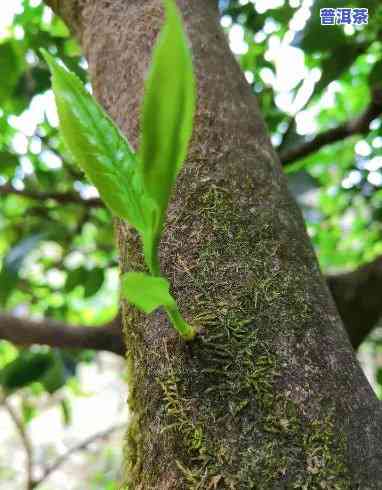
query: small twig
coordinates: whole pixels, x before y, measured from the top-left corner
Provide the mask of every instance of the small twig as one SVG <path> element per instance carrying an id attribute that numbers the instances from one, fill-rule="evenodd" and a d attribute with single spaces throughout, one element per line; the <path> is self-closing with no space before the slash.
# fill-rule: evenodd
<path id="1" fill-rule="evenodd" d="M 287 128 L 282 137 L 280 144 L 277 149 L 278 153 L 282 153 L 289 137 L 292 132 L 294 128 L 295 122 L 295 118 L 298 112 L 300 112 L 304 110 L 308 105 L 312 99 L 314 95 L 314 90 L 313 90 L 310 96 L 306 99 L 304 103 L 297 108 L 291 116 L 289 120 Z M 298 95 L 298 90 L 293 100 L 295 101 Z"/>
<path id="2" fill-rule="evenodd" d="M 370 123 L 382 113 L 382 90 L 375 89 L 372 95 L 372 99 L 370 103 L 361 115 L 338 126 L 330 129 L 317 135 L 311 140 L 291 148 L 284 151 L 280 151 L 279 156 L 281 161 L 284 166 L 292 163 L 297 160 L 305 157 L 319 150 L 325 145 L 334 143 L 357 134 L 368 134 Z"/>
<path id="3" fill-rule="evenodd" d="M 27 479 L 26 490 L 33 490 L 35 487 L 35 482 L 33 478 L 33 447 L 26 430 L 24 425 L 10 403 L 9 404 L 5 397 L 2 402 L 3 406 L 9 415 L 13 422 L 16 428 L 22 442 L 26 455 L 26 465 Z"/>
<path id="4" fill-rule="evenodd" d="M 41 477 L 33 482 L 33 488 L 35 488 L 42 483 L 55 471 L 69 459 L 74 453 L 87 449 L 87 447 L 96 441 L 101 439 L 105 439 L 109 436 L 114 432 L 123 429 L 125 426 L 125 424 L 119 424 L 111 427 L 105 430 L 95 434 L 86 439 L 77 445 L 72 447 L 65 453 L 60 456 L 46 469 Z"/>
<path id="5" fill-rule="evenodd" d="M 0 186 L 0 195 L 16 195 L 21 196 L 35 200 L 44 201 L 52 199 L 62 204 L 78 204 L 83 205 L 89 207 L 103 207 L 102 201 L 98 198 L 94 198 L 86 199 L 82 198 L 79 194 L 71 192 L 64 193 L 56 192 L 39 192 L 27 190 L 19 190 L 15 188 L 9 184 L 4 185 Z"/>

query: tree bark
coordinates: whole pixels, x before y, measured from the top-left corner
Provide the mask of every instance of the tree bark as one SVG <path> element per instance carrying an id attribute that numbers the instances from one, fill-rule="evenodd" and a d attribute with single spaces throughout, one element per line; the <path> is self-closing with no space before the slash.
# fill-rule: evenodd
<path id="1" fill-rule="evenodd" d="M 126 483 L 129 489 L 282 489 L 286 488 L 375 489 L 382 487 L 381 411 L 378 403 L 357 362 L 315 258 L 299 210 L 289 194 L 279 161 L 271 146 L 258 106 L 220 30 L 215 0 L 178 0 L 192 45 L 198 81 L 198 108 L 193 139 L 186 166 L 178 181 L 161 246 L 162 271 L 171 279 L 174 292 L 189 323 L 201 325 L 206 333 L 187 346 L 175 335 L 162 311 L 146 317 L 124 304 L 124 329 L 128 350 L 131 419 L 126 444 Z M 156 37 L 162 21 L 161 0 L 79 0 L 66 3 L 74 9 L 65 17 L 79 37 L 88 61 L 94 92 L 137 149 L 140 107 L 144 81 Z M 135 233 L 124 223 L 118 223 L 118 240 L 122 269 L 142 270 L 141 246 Z"/>

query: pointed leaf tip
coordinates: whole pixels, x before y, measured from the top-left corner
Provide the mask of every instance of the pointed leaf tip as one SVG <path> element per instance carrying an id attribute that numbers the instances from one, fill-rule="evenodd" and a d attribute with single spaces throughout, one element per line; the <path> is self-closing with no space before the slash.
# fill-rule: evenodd
<path id="1" fill-rule="evenodd" d="M 151 64 L 145 86 L 145 92 L 142 109 L 140 143 L 138 169 L 142 180 L 145 193 L 149 196 L 156 205 L 157 209 L 151 235 L 152 239 L 151 248 L 155 251 L 160 238 L 167 208 L 176 179 L 186 157 L 189 142 L 192 133 L 196 94 L 196 86 L 192 62 L 192 56 L 186 34 L 183 27 L 181 14 L 174 0 L 164 0 L 165 16 L 165 21 L 155 46 Z"/>

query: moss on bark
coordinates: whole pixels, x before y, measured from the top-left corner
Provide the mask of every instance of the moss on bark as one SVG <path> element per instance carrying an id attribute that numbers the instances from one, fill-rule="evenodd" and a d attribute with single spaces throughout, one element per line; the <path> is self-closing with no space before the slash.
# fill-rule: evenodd
<path id="1" fill-rule="evenodd" d="M 258 226 L 262 237 L 255 252 L 250 244 L 253 238 L 248 231 L 248 216 L 230 197 L 230 193 L 222 187 L 210 183 L 201 188 L 193 200 L 199 216 L 198 236 L 207 237 L 193 264 L 188 263 L 186 268 L 196 270 L 190 279 L 199 295 L 198 304 L 187 304 L 184 297 L 182 302 L 190 321 L 203 332 L 193 343 L 183 344 L 175 338 L 168 339 L 158 362 L 161 366 L 155 378 L 159 407 L 156 432 L 143 439 L 144 415 L 139 425 L 137 413 L 143 414 L 150 401 L 146 398 L 139 409 L 133 400 L 130 408 L 135 415 L 131 422 L 128 441 L 131 465 L 126 474 L 133 489 L 139 480 L 144 488 L 159 488 L 152 485 L 163 468 L 147 468 L 142 462 L 147 456 L 147 448 L 158 443 L 172 455 L 167 461 L 167 474 L 176 474 L 177 486 L 164 488 L 188 488 L 192 489 L 231 488 L 238 489 L 309 488 L 348 489 L 350 484 L 346 461 L 346 443 L 337 427 L 331 401 L 322 397 L 317 412 L 308 414 L 293 395 L 291 387 L 283 386 L 282 379 L 290 360 L 275 348 L 275 339 L 303 329 L 310 312 L 301 299 L 302 278 L 272 272 L 275 260 L 269 261 L 270 231 L 266 224 Z M 232 254 L 240 271 L 237 280 L 226 281 Z M 275 310 L 292 307 L 296 314 L 284 318 L 281 325 Z M 214 283 L 210 282 L 211 269 L 215 270 Z M 129 385 L 142 382 L 140 376 Z M 163 465 L 162 454 L 158 462 Z"/>

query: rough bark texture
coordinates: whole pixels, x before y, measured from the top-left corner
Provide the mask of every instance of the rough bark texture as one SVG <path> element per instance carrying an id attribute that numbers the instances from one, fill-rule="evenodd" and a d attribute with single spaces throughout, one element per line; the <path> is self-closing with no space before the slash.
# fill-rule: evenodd
<path id="1" fill-rule="evenodd" d="M 172 281 L 174 292 L 188 321 L 205 328 L 205 335 L 189 345 L 182 343 L 170 328 L 162 311 L 147 318 L 125 307 L 125 334 L 129 351 L 131 420 L 127 439 L 126 480 L 129 489 L 282 489 L 286 488 L 369 489 L 382 488 L 381 418 L 379 404 L 359 367 L 315 259 L 299 210 L 289 195 L 281 167 L 269 141 L 256 101 L 228 48 L 218 23 L 216 2 L 209 0 L 178 0 L 192 44 L 197 71 L 199 100 L 193 141 L 185 169 L 179 178 L 161 248 L 162 270 Z M 137 148 L 139 112 L 144 80 L 152 48 L 162 20 L 161 0 L 85 0 L 70 3 L 74 9 L 67 18 L 79 36 L 88 60 L 95 94 Z M 123 222 L 117 227 L 122 269 L 143 269 L 140 245 L 135 234 Z"/>

